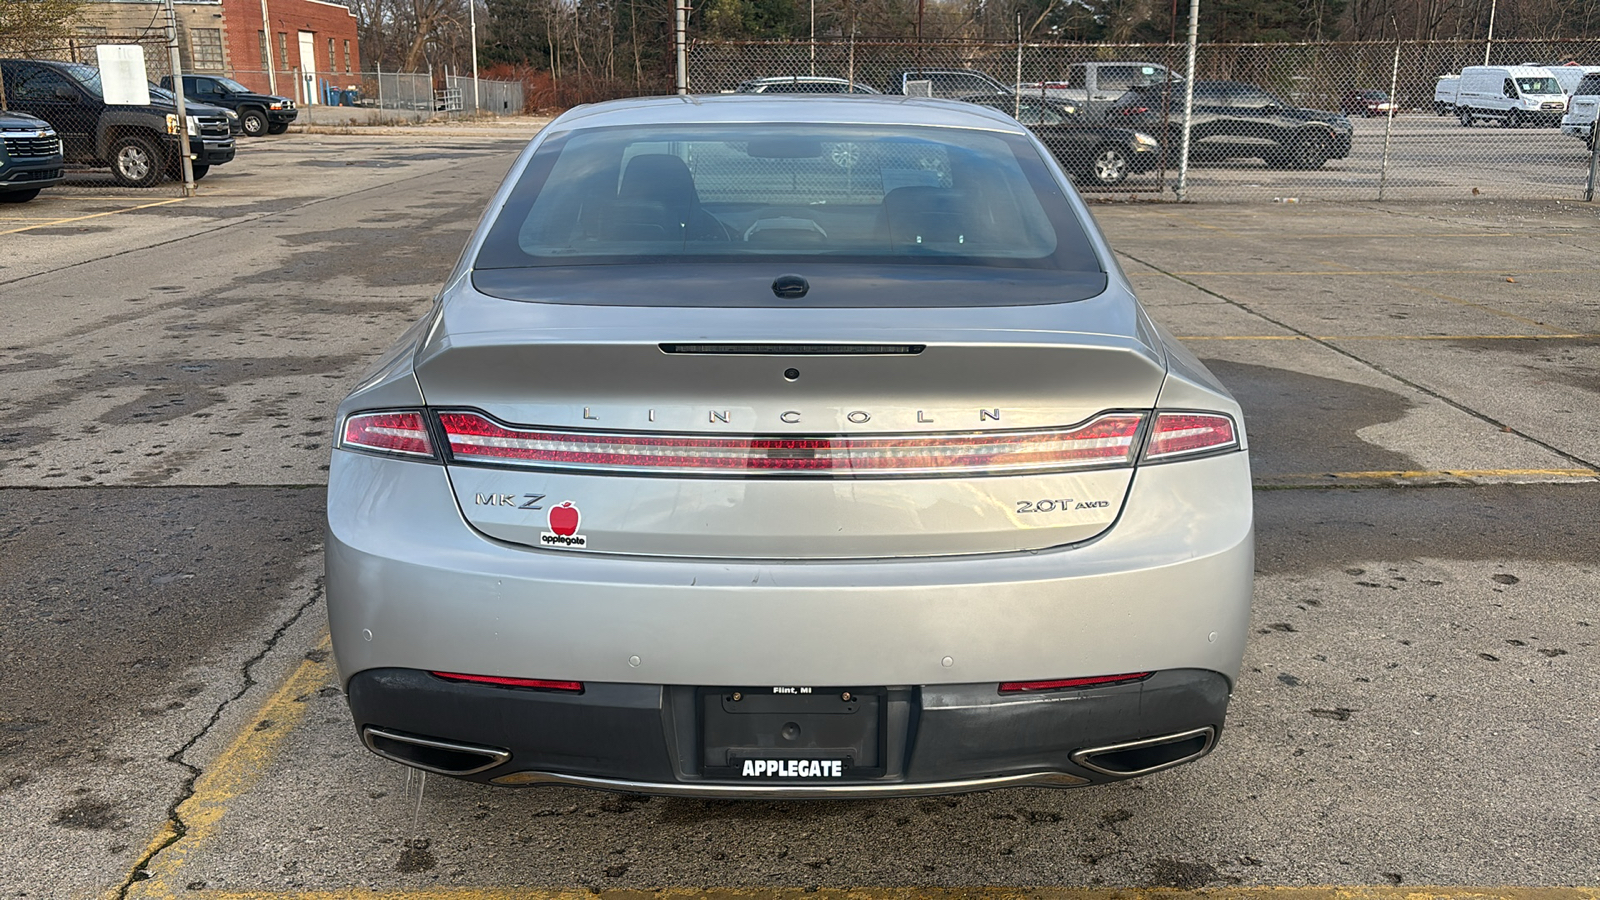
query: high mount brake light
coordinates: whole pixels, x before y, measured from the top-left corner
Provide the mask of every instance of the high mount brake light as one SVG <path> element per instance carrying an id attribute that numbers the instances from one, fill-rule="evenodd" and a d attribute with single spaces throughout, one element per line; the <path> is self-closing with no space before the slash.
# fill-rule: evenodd
<path id="1" fill-rule="evenodd" d="M 340 446 L 344 448 L 416 457 L 435 458 L 423 414 L 418 411 L 392 411 L 354 414 L 346 418 L 341 435 Z"/>
<path id="2" fill-rule="evenodd" d="M 439 414 L 455 462 L 527 466 L 547 469 L 704 474 L 747 472 L 781 475 L 873 474 L 884 475 L 1021 474 L 1130 464 L 1143 415 L 1138 413 L 1106 413 L 1075 427 L 1035 431 L 924 435 L 812 437 L 671 435 L 555 431 L 505 427 L 477 413 L 449 412 Z"/>
<path id="3" fill-rule="evenodd" d="M 1137 682 L 1149 678 L 1153 672 L 1142 672 L 1117 675 L 1082 677 L 1039 681 L 1000 683 L 999 693 L 1014 693 L 1037 692 L 1113 685 Z"/>
<path id="4" fill-rule="evenodd" d="M 1232 418 L 1225 415 L 1182 412 L 1162 412 L 1157 415 L 1149 444 L 1144 455 L 1145 461 L 1156 461 L 1235 448 L 1239 445 Z"/>
<path id="5" fill-rule="evenodd" d="M 430 675 L 444 680 L 489 685 L 493 686 L 580 693 L 584 690 L 583 682 L 574 681 L 520 678 L 514 677 L 464 674 L 435 671 L 429 671 Z"/>

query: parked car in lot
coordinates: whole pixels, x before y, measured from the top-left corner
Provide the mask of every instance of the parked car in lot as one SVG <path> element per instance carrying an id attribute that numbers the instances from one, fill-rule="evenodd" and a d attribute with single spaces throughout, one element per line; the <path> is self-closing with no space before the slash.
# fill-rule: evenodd
<path id="1" fill-rule="evenodd" d="M 0 202 L 19 203 L 31 201 L 45 188 L 63 181 L 65 162 L 60 138 L 48 122 L 20 112 L 0 110 Z"/>
<path id="2" fill-rule="evenodd" d="M 295 101 L 291 98 L 257 93 L 234 80 L 218 76 L 202 75 L 183 75 L 184 98 L 231 110 L 236 114 L 243 134 L 250 137 L 285 133 L 298 114 Z M 172 87 L 171 75 L 161 77 L 160 86 L 170 91 Z"/>
<path id="3" fill-rule="evenodd" d="M 1353 90 L 1345 93 L 1340 100 L 1341 111 L 1347 115 L 1360 115 L 1366 117 L 1371 117 L 1391 115 L 1397 110 L 1397 104 L 1393 102 L 1386 92 L 1379 90 Z"/>
<path id="4" fill-rule="evenodd" d="M 1129 175 L 1151 171 L 1157 167 L 1161 153 L 1158 141 L 1151 136 L 1133 130 L 1092 124 L 1072 105 L 1033 98 L 1016 97 L 1009 99 L 987 94 L 962 99 L 1012 114 L 1041 140 L 1064 169 L 1089 188 L 1107 188 L 1121 184 Z"/>
<path id="5" fill-rule="evenodd" d="M 949 98 L 985 95 L 1010 96 L 1015 93 L 1013 89 L 981 72 L 966 70 L 927 68 L 892 72 L 885 85 L 885 94 Z"/>
<path id="6" fill-rule="evenodd" d="M 1562 133 L 1584 140 L 1592 150 L 1595 146 L 1596 133 L 1595 126 L 1597 116 L 1600 112 L 1600 71 L 1586 75 L 1575 87 L 1569 101 L 1569 107 L 1560 124 Z"/>
<path id="7" fill-rule="evenodd" d="M 179 121 L 175 105 L 153 94 L 149 106 L 108 105 L 104 100 L 97 67 L 56 61 L 0 59 L 0 70 L 9 105 L 51 123 L 63 140 L 67 162 L 109 168 L 117 182 L 128 187 L 150 187 L 175 168 L 185 145 L 194 156 L 195 177 L 202 177 L 211 167 L 232 161 L 235 147 L 226 116 L 190 111 L 186 121 Z"/>
<path id="8" fill-rule="evenodd" d="M 1566 95 L 1555 78 L 1543 67 L 1519 66 L 1473 66 L 1463 68 L 1457 102 L 1457 115 L 1463 127 L 1469 127 L 1479 120 L 1498 121 L 1502 126 L 1515 128 L 1526 124 L 1550 126 L 1558 124 L 1566 111 Z"/>
<path id="9" fill-rule="evenodd" d="M 840 78 L 819 76 L 772 76 L 741 82 L 735 89 L 736 93 L 797 94 L 879 94 L 878 90 L 868 85 Z"/>
<path id="10" fill-rule="evenodd" d="M 1017 84 L 1018 92 L 1072 105 L 1082 114 L 1097 120 L 1130 89 L 1137 87 L 1184 82 L 1182 76 L 1159 64 L 1145 62 L 1107 61 L 1078 63 L 1068 66 L 1062 77 L 1055 80 Z"/>
<path id="11" fill-rule="evenodd" d="M 1353 128 L 1348 118 L 1336 113 L 1294 107 L 1257 86 L 1234 81 L 1198 81 L 1194 83 L 1191 154 L 1198 159 L 1256 158 L 1275 168 L 1318 169 L 1329 160 L 1347 157 L 1351 149 Z M 1165 87 L 1154 85 L 1131 90 L 1109 111 L 1106 122 L 1153 134 L 1173 149 L 1180 145 L 1184 96 L 1180 85 L 1164 97 Z"/>
<path id="12" fill-rule="evenodd" d="M 416 768 L 498 785 L 556 785 L 708 797 L 837 797 L 931 794 L 1025 785 L 1064 787 L 1116 781 L 1181 764 L 1209 753 L 1219 736 L 1249 629 L 1253 563 L 1251 479 L 1239 406 L 1191 353 L 1147 317 L 1082 200 L 1022 125 L 972 103 L 717 95 L 616 101 L 571 109 L 538 133 L 495 193 L 432 309 L 387 352 L 339 407 L 327 492 L 326 595 L 335 656 L 358 735 L 372 752 Z M 831 149 L 853 144 L 873 168 L 834 165 Z"/>

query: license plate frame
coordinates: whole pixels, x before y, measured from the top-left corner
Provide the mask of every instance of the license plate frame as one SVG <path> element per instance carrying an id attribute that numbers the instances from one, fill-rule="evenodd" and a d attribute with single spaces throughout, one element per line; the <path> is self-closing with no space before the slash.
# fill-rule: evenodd
<path id="1" fill-rule="evenodd" d="M 697 759 L 702 777 L 744 783 L 830 784 L 871 779 L 885 775 L 889 704 L 887 688 L 765 686 L 750 688 L 697 688 Z"/>

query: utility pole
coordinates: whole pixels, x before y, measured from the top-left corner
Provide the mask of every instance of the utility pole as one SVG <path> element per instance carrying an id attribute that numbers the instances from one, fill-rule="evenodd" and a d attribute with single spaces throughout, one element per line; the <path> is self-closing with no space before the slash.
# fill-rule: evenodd
<path id="1" fill-rule="evenodd" d="M 809 10 L 810 20 L 810 76 L 816 76 L 815 58 L 816 44 L 815 19 L 815 0 L 810 0 Z"/>
<path id="2" fill-rule="evenodd" d="M 267 70 L 269 93 L 277 94 L 277 89 L 274 63 L 272 53 L 272 38 L 273 34 L 270 19 L 267 0 L 261 0 L 261 8 L 263 23 L 263 29 L 262 34 L 264 57 Z"/>
<path id="3" fill-rule="evenodd" d="M 472 63 L 474 107 L 475 113 L 482 113 L 481 105 L 479 79 L 479 71 L 476 34 L 475 11 L 477 0 L 469 0 L 469 10 L 470 34 L 472 46 Z"/>
<path id="4" fill-rule="evenodd" d="M 687 95 L 686 46 L 686 34 L 688 7 L 688 0 L 674 0 L 675 14 L 676 83 L 676 90 L 679 95 Z"/>
<path id="5" fill-rule="evenodd" d="M 1191 0 L 1190 5 L 1185 86 L 1185 97 L 1181 135 L 1178 182 L 1175 191 L 1176 200 L 1183 202 L 1186 191 L 1192 129 L 1192 114 L 1200 0 Z"/>
<path id="6" fill-rule="evenodd" d="M 195 185 L 188 129 L 188 120 L 182 78 L 182 68 L 177 37 L 177 26 L 173 0 L 163 0 L 167 21 L 166 27 L 176 111 L 178 136 L 180 147 L 179 154 L 184 194 L 187 198 L 195 194 Z"/>
<path id="7" fill-rule="evenodd" d="M 1491 12 L 1488 25 L 1488 30 L 1484 54 L 1484 60 L 1483 65 L 1489 65 L 1490 53 L 1493 37 L 1496 6 L 1496 0 L 1491 0 Z"/>

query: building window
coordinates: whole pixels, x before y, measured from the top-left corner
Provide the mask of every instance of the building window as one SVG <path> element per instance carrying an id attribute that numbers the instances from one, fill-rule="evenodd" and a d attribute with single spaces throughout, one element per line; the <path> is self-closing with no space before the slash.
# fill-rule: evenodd
<path id="1" fill-rule="evenodd" d="M 269 52 L 267 35 L 265 31 L 258 31 L 258 42 L 260 50 L 260 61 L 261 67 L 264 72 L 271 69 L 271 64 L 268 56 Z"/>
<path id="2" fill-rule="evenodd" d="M 335 39 L 328 39 L 327 44 L 329 70 L 330 74 L 337 73 L 338 70 L 335 52 Z"/>
<path id="3" fill-rule="evenodd" d="M 344 65 L 347 74 L 352 72 L 351 61 L 350 42 L 346 39 L 343 43 Z"/>
<path id="4" fill-rule="evenodd" d="M 290 69 L 288 52 L 287 35 L 284 31 L 277 34 L 278 52 L 278 60 L 277 64 L 280 71 L 286 71 Z"/>
<path id="5" fill-rule="evenodd" d="M 223 45 L 220 29 L 199 28 L 190 30 L 190 38 L 193 67 L 194 71 L 221 72 L 224 67 Z"/>

